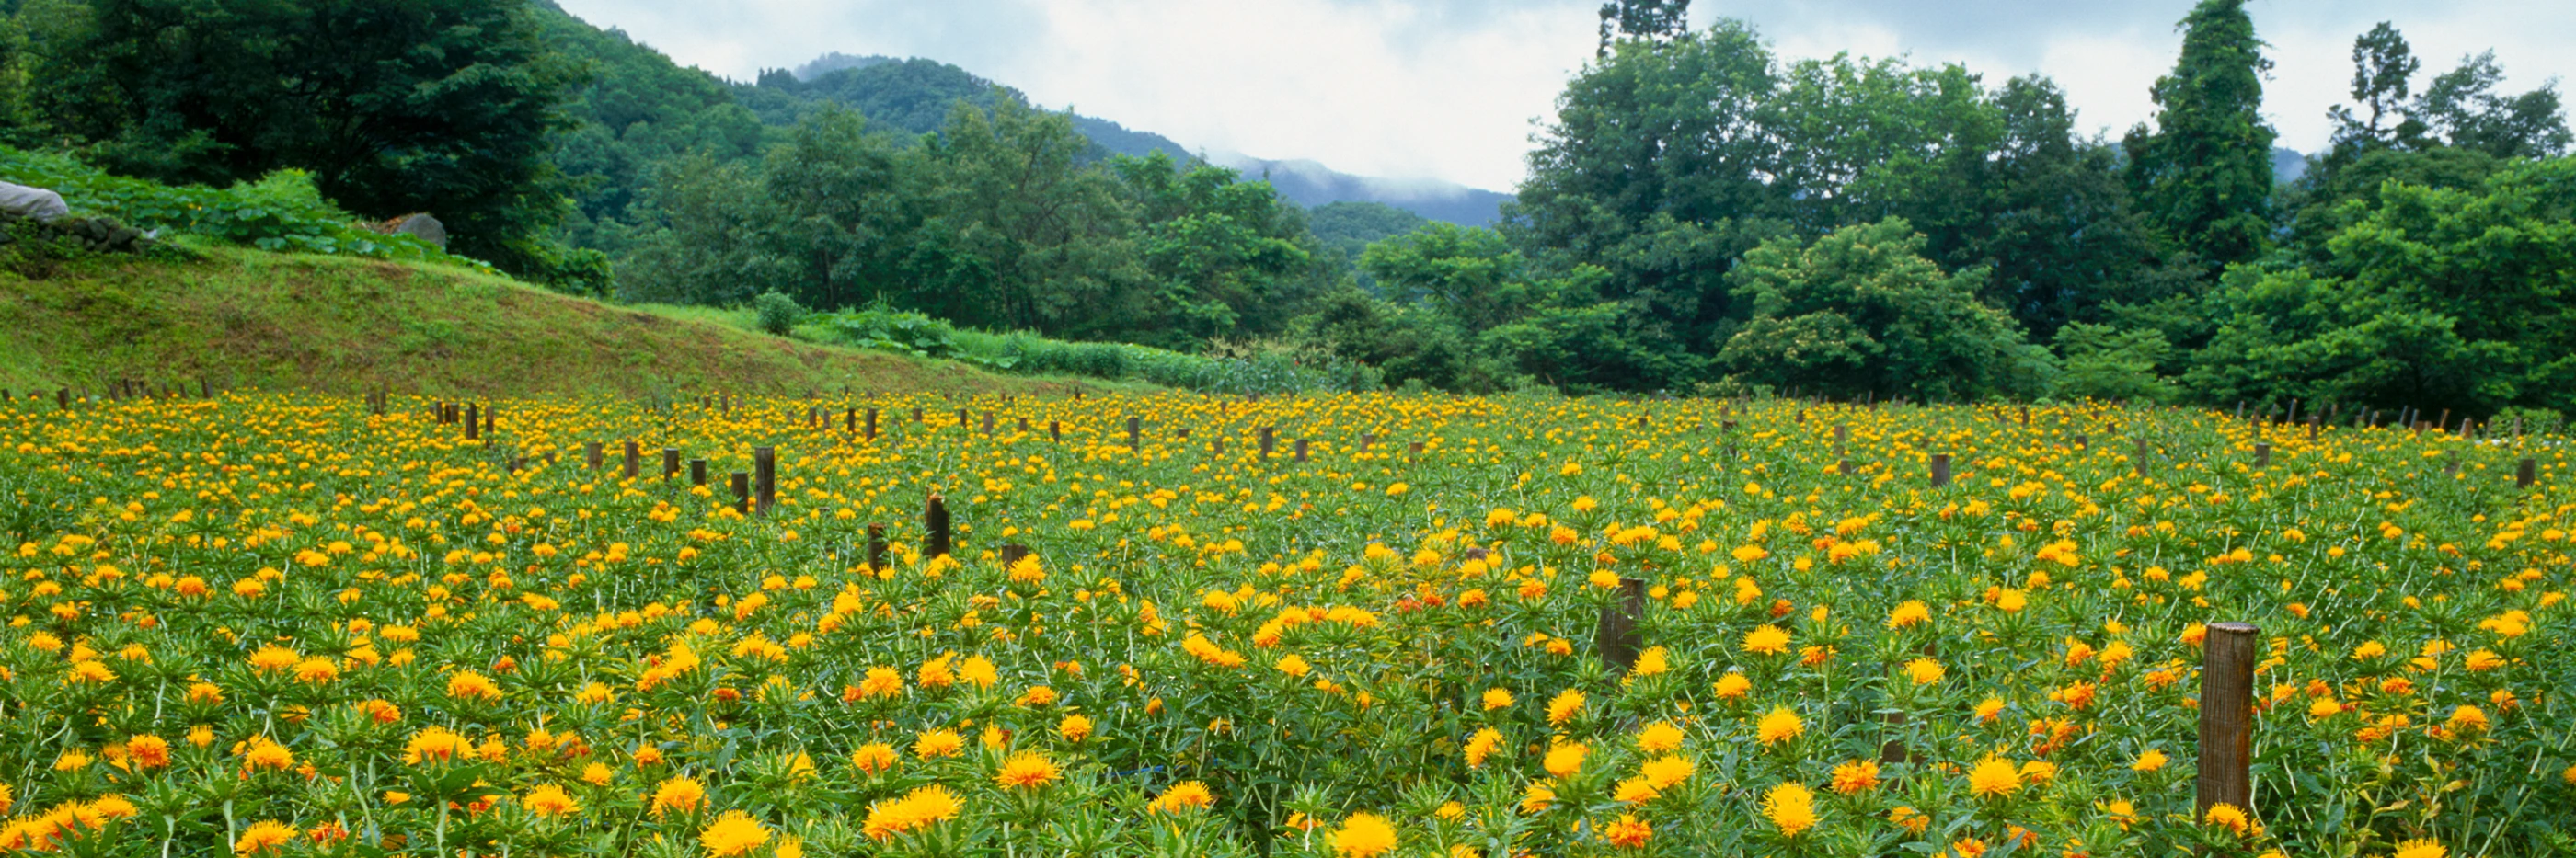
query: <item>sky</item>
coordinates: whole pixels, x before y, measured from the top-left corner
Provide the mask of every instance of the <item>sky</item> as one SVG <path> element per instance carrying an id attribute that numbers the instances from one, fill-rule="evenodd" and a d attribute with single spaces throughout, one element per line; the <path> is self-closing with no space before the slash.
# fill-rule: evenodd
<path id="1" fill-rule="evenodd" d="M 598 26 L 619 28 L 685 64 L 744 81 L 766 68 L 792 68 L 828 52 L 935 58 L 1020 90 L 1040 105 L 1101 117 L 1211 152 L 1314 161 L 1355 175 L 1441 180 L 1507 192 L 1524 177 L 1531 141 L 1567 80 L 1595 56 L 1598 0 L 558 0 L 568 11 Z M 2116 135 L 2154 114 L 2147 88 L 2175 62 L 2187 0 L 1696 0 L 1690 11 L 1695 28 L 1725 16 L 1748 21 L 1786 58 L 1907 55 L 1917 64 L 1961 63 L 1996 84 L 2013 75 L 2041 72 L 2065 88 L 2083 129 Z M 2276 66 L 2266 89 L 2266 111 L 2287 147 L 2312 152 L 2325 146 L 2328 107 L 2348 99 L 2351 40 L 2382 19 L 2406 34 L 2423 66 L 2418 85 L 2473 53 L 2493 49 L 2507 76 L 2502 89 L 2516 93 L 2576 74 L 2576 1 L 2541 0 L 2250 0 L 2248 8 Z"/>

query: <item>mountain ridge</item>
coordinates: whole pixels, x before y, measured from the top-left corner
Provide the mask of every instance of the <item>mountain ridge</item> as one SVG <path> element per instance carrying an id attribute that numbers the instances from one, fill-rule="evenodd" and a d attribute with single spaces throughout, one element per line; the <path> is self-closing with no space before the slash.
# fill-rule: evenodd
<path id="1" fill-rule="evenodd" d="M 960 99 L 987 106 L 996 91 L 1025 104 L 1030 100 L 1017 89 L 939 60 L 830 52 L 797 67 L 763 72 L 752 84 L 734 84 L 745 103 L 770 124 L 793 124 L 797 106 L 769 97 L 782 92 L 833 101 L 913 133 L 935 133 L 948 105 Z M 1433 179 L 1396 179 L 1343 173 L 1311 159 L 1265 159 L 1238 153 L 1193 149 L 1165 135 L 1068 110 L 1062 111 L 1082 134 L 1107 153 L 1143 157 L 1159 151 L 1184 162 L 1202 161 L 1237 170 L 1248 179 L 1267 179 L 1283 198 L 1309 209 L 1340 202 L 1376 202 L 1436 220 L 1471 226 L 1489 226 L 1512 195 Z"/>

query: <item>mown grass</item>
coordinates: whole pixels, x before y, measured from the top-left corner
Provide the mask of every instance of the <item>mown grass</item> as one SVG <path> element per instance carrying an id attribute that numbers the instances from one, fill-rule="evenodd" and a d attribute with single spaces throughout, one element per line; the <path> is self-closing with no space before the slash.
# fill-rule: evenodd
<path id="1" fill-rule="evenodd" d="M 220 387 L 299 388 L 341 393 L 375 389 L 459 396 L 599 394 L 631 397 L 721 391 L 780 394 L 813 391 L 1047 392 L 1094 386 L 1087 382 L 998 376 L 954 363 L 890 355 L 762 335 L 717 309 L 621 307 L 563 295 L 453 265 L 286 254 L 191 242 L 144 257 L 86 257 L 48 265 L 0 265 L 0 386 L 14 390 L 99 389 L 119 378 L 193 387 L 203 378 Z"/>

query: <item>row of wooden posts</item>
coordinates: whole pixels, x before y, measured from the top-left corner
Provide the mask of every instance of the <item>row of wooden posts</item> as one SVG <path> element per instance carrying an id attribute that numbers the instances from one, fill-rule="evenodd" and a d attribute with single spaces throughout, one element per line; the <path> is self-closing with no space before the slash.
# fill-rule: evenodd
<path id="1" fill-rule="evenodd" d="M 109 401 L 145 398 L 187 398 L 188 386 L 183 383 L 175 386 L 164 384 L 157 386 L 136 380 L 125 379 L 111 382 L 102 395 Z M 74 403 L 91 399 L 87 390 L 77 391 L 67 387 L 57 389 L 53 395 L 58 407 L 64 410 L 72 409 Z M 209 380 L 200 379 L 197 397 L 210 399 L 216 393 Z M 0 388 L 0 402 L 14 402 L 20 397 L 9 388 Z M 42 389 L 26 391 L 25 398 L 40 401 L 45 395 Z"/>

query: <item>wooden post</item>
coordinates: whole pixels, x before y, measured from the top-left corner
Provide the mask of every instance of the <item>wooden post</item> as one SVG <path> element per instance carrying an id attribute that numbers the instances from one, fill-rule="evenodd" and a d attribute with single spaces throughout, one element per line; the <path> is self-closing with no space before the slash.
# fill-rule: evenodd
<path id="1" fill-rule="evenodd" d="M 2212 623 L 2205 626 L 2204 664 L 2199 702 L 2198 769 L 2195 818 L 2205 819 L 2210 808 L 2224 802 L 2251 814 L 2250 746 L 2253 723 L 2253 677 L 2255 664 L 2262 656 L 2258 628 L 2245 623 Z"/>
<path id="2" fill-rule="evenodd" d="M 2254 445 L 2255 468 L 2267 468 L 2271 465 L 2272 445 L 2267 442 L 2259 442 Z"/>
<path id="3" fill-rule="evenodd" d="M 1051 442 L 1057 443 L 1061 444 L 1061 433 L 1059 421 L 1050 420 L 1048 424 L 1048 431 Z"/>
<path id="4" fill-rule="evenodd" d="M 1260 430 L 1259 441 L 1259 449 L 1261 457 L 1266 460 L 1271 457 L 1275 448 L 1275 427 L 1265 427 Z"/>
<path id="5" fill-rule="evenodd" d="M 1931 461 L 1931 484 L 1933 488 L 1940 488 L 1947 487 L 1952 481 L 1951 465 L 1952 463 L 1950 453 L 1932 454 Z"/>
<path id="6" fill-rule="evenodd" d="M 1130 415 L 1126 420 L 1126 430 L 1128 438 L 1128 445 L 1132 451 L 1140 448 L 1141 426 L 1140 418 Z"/>
<path id="7" fill-rule="evenodd" d="M 858 419 L 858 411 L 855 407 L 846 410 L 845 419 L 845 432 L 855 435 L 859 432 Z"/>
<path id="8" fill-rule="evenodd" d="M 730 476 L 730 486 L 735 496 L 735 509 L 738 514 L 749 515 L 751 511 L 750 475 L 744 472 L 733 472 Z"/>
<path id="9" fill-rule="evenodd" d="M 2135 439 L 2135 451 L 2133 457 L 2133 463 L 2135 474 L 2142 477 L 2147 474 L 2147 446 L 2143 438 Z"/>
<path id="10" fill-rule="evenodd" d="M 1422 442 L 1408 442 L 1408 452 L 1414 454 L 1419 454 L 1425 451 L 1425 444 Z"/>
<path id="11" fill-rule="evenodd" d="M 912 409 L 912 418 L 917 425 L 924 422 L 923 408 L 917 406 Z"/>
<path id="12" fill-rule="evenodd" d="M 1619 593 L 1612 603 L 1602 609 L 1596 633 L 1596 651 L 1607 669 L 1623 672 L 1632 669 L 1642 650 L 1642 632 L 1637 626 L 1644 612 L 1645 580 L 1633 578 L 1621 578 L 1619 584 Z"/>
<path id="13" fill-rule="evenodd" d="M 865 557 L 868 567 L 874 571 L 883 571 L 886 551 L 885 526 L 881 523 L 872 523 L 867 526 L 866 551 Z"/>
<path id="14" fill-rule="evenodd" d="M 878 437 L 879 409 L 872 407 L 866 410 L 865 438 L 870 441 L 874 441 Z"/>
<path id="15" fill-rule="evenodd" d="M 690 459 L 688 466 L 692 486 L 706 486 L 708 478 L 708 463 L 705 458 Z"/>
<path id="16" fill-rule="evenodd" d="M 623 444 L 622 479 L 631 480 L 638 478 L 640 467 L 640 448 L 637 441 L 628 438 Z"/>
<path id="17" fill-rule="evenodd" d="M 2517 489 L 2529 489 L 2536 481 L 2536 459 L 2527 457 L 2521 459 L 2517 465 Z"/>
<path id="18" fill-rule="evenodd" d="M 2089 436 L 2085 434 L 2080 433 L 2073 436 L 2073 446 L 2077 449 L 2089 449 Z"/>
<path id="19" fill-rule="evenodd" d="M 479 440 L 481 423 L 479 405 L 467 405 L 464 433 L 465 439 L 470 442 Z"/>
<path id="20" fill-rule="evenodd" d="M 2321 429 L 2322 422 L 2317 415 L 2312 414 L 2308 421 L 2307 432 L 2307 439 L 2314 442 L 2319 436 Z"/>
<path id="21" fill-rule="evenodd" d="M 999 562 L 1006 568 L 1030 556 L 1033 552 L 1029 546 L 1016 543 L 1007 543 L 999 547 Z"/>
<path id="22" fill-rule="evenodd" d="M 681 460 L 679 450 L 667 447 L 662 449 L 663 459 L 663 468 L 662 479 L 666 483 L 676 477 L 680 470 Z"/>
<path id="23" fill-rule="evenodd" d="M 947 556 L 952 553 L 953 543 L 951 528 L 951 516 L 941 495 L 933 494 L 927 499 L 924 514 L 926 537 L 924 555 L 931 557 Z"/>
<path id="24" fill-rule="evenodd" d="M 603 464 L 603 451 L 601 442 L 594 441 L 587 443 L 586 448 L 587 465 L 590 470 L 599 470 Z"/>
<path id="25" fill-rule="evenodd" d="M 1837 463 L 1837 473 L 1842 476 L 1850 476 L 1853 472 L 1853 467 L 1851 463 L 1848 459 L 1840 459 Z"/>
<path id="26" fill-rule="evenodd" d="M 994 417 L 993 413 L 989 411 L 984 411 L 981 416 L 980 427 L 981 434 L 989 436 L 993 434 L 994 428 Z"/>
<path id="27" fill-rule="evenodd" d="M 1301 463 L 1307 462 L 1309 458 L 1309 439 L 1299 438 L 1294 445 L 1294 461 Z"/>
<path id="28" fill-rule="evenodd" d="M 763 446 L 754 448 L 755 485 L 757 498 L 756 511 L 763 516 L 767 515 L 776 504 L 776 477 L 774 447 Z"/>

